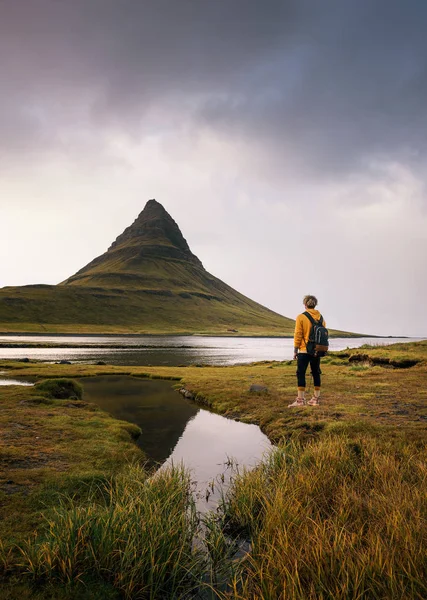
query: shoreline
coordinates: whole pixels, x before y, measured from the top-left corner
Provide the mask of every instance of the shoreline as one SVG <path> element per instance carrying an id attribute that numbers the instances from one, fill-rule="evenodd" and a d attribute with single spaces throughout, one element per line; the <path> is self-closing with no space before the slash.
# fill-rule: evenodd
<path id="1" fill-rule="evenodd" d="M 236 338 L 249 339 L 253 338 L 256 339 L 260 338 L 271 339 L 293 339 L 293 333 L 280 335 L 270 334 L 241 334 L 231 335 L 230 332 L 220 333 L 219 332 L 195 333 L 184 332 L 178 333 L 169 333 L 165 332 L 153 333 L 116 333 L 102 332 L 98 333 L 94 332 L 83 333 L 65 332 L 42 332 L 12 331 L 0 332 L 0 336 L 18 336 L 41 337 L 48 337 L 52 336 L 59 337 L 117 337 L 134 338 L 145 337 L 149 338 L 158 337 L 187 337 L 191 338 L 198 337 L 203 338 L 208 337 L 227 338 L 232 339 Z M 399 339 L 409 339 L 413 336 L 381 335 L 376 334 L 348 333 L 344 332 L 334 333 L 335 330 L 329 333 L 329 338 L 376 338 Z"/>
<path id="2" fill-rule="evenodd" d="M 281 339 L 286 340 L 293 339 L 293 335 L 273 336 L 233 336 L 223 335 L 153 334 L 93 334 L 21 333 L 0 333 L 0 337 L 30 337 L 81 338 L 112 338 L 112 337 L 133 339 L 140 338 L 186 338 L 193 339 L 198 337 L 203 338 L 208 337 L 222 339 Z M 59 341 L 42 342 L 38 341 L 34 342 L 28 341 L 24 342 L 18 341 L 0 341 L 0 348 L 72 348 L 77 349 L 82 348 L 105 349 L 148 349 L 183 348 L 194 349 L 200 346 L 185 345 L 174 346 L 166 345 L 164 346 L 147 344 L 93 343 L 80 344 L 76 342 L 62 343 Z M 370 339 L 402 340 L 423 341 L 426 337 L 396 336 L 362 335 L 363 334 L 345 335 L 335 335 L 333 334 L 328 337 L 333 340 L 340 339 L 358 339 L 365 338 Z"/>

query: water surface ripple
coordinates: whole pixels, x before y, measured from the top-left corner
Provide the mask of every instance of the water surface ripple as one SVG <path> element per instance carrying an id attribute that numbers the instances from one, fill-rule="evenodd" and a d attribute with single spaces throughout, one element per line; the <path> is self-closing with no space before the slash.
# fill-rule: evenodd
<path id="1" fill-rule="evenodd" d="M 136 366 L 158 365 L 171 366 L 198 364 L 227 365 L 269 360 L 290 360 L 293 354 L 293 338 L 259 338 L 180 336 L 137 336 L 35 335 L 1 335 L 0 340 L 0 359 L 18 359 L 27 358 L 55 362 L 62 360 L 74 362 L 95 362 L 102 361 L 110 364 Z M 330 350 L 340 350 L 368 344 L 379 345 L 401 342 L 417 341 L 412 338 L 334 338 L 330 340 Z M 33 347 L 2 347 L 2 344 L 12 345 L 12 343 L 25 344 L 54 344 L 60 346 L 55 348 Z"/>

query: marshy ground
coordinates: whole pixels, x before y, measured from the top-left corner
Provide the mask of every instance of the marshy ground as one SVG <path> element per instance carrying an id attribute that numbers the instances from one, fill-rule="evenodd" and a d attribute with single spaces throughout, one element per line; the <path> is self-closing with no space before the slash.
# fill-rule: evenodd
<path id="1" fill-rule="evenodd" d="M 295 398 L 295 362 L 267 362 L 247 366 L 217 367 L 125 367 L 2 362 L 0 368 L 13 378 L 77 378 L 110 373 L 171 379 L 171 384 L 189 390 L 197 401 L 226 416 L 259 425 L 279 449 L 260 469 L 238 476 L 224 508 L 209 525 L 206 545 L 212 578 L 206 577 L 206 564 L 187 541 L 197 521 L 176 518 L 177 528 L 171 532 L 162 512 L 152 516 L 150 502 L 163 507 L 177 494 L 181 513 L 187 505 L 185 475 L 172 473 L 147 495 L 141 494 L 147 479 L 143 457 L 131 438 L 138 434 L 136 426 L 116 420 L 84 400 L 50 398 L 33 387 L 0 387 L 1 470 L 0 475 L 0 563 L 5 598 L 185 598 L 207 582 L 213 597 L 284 599 L 427 598 L 427 342 L 341 351 L 322 360 L 323 384 L 321 406 L 288 409 L 287 404 Z M 147 529 L 165 527 L 164 546 L 151 549 L 149 537 L 145 537 L 146 562 L 134 562 L 141 553 L 139 528 L 134 524 L 144 522 Z M 239 534 L 252 541 L 252 552 L 240 561 L 233 560 L 232 539 Z M 251 393 L 251 384 L 262 384 L 268 391 Z M 117 507 L 117 486 L 121 486 L 120 497 L 129 500 Z M 154 555 L 157 564 L 147 576 Z M 120 541 L 127 535 L 126 552 Z M 96 529 L 86 530 L 89 523 L 96 523 Z"/>

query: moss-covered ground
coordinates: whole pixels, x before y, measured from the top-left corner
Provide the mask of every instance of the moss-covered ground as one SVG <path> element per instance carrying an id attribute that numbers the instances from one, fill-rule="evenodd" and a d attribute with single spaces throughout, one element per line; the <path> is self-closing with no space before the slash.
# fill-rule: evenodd
<path id="1" fill-rule="evenodd" d="M 194 394 L 197 402 L 231 418 L 258 424 L 274 443 L 295 433 L 318 435 L 322 431 L 346 427 L 379 428 L 391 435 L 410 433 L 423 435 L 427 427 L 427 341 L 413 343 L 366 347 L 333 353 L 322 359 L 322 401 L 319 407 L 306 407 L 288 410 L 287 406 L 296 396 L 296 361 L 254 363 L 250 365 L 221 367 L 201 366 L 179 367 L 131 367 L 76 364 L 72 365 L 0 362 L 0 369 L 7 369 L 7 376 L 40 378 L 63 377 L 80 377 L 110 374 L 119 374 L 180 380 L 179 386 L 183 386 Z M 260 384 L 268 388 L 266 392 L 256 393 L 250 391 L 251 384 Z M 307 372 L 307 396 L 313 391 L 312 380 Z M 31 391 L 20 388 L 14 394 L 31 394 Z M 10 395 L 9 388 L 4 388 L 0 393 Z M 374 364 L 378 360 L 382 360 L 383 364 Z M 408 360 L 413 366 L 407 367 Z"/>

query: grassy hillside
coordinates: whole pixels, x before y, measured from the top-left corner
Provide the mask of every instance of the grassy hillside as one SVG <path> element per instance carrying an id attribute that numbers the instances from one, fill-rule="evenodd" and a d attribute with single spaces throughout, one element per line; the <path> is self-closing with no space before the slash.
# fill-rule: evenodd
<path id="1" fill-rule="evenodd" d="M 214 296 L 197 292 L 174 292 L 169 290 L 119 289 L 91 288 L 80 286 L 26 286 L 17 288 L 4 288 L 0 290 L 0 331 L 7 332 L 101 333 L 182 334 L 203 334 L 230 335 L 237 333 L 241 335 L 292 335 L 294 321 L 281 316 L 243 297 L 230 297 L 227 301 L 219 296 Z"/>
<path id="2" fill-rule="evenodd" d="M 281 316 L 236 293 L 236 297 L 228 301 L 199 292 L 173 292 L 169 290 L 142 290 L 91 288 L 80 286 L 37 286 L 8 287 L 0 289 L 0 331 L 6 333 L 23 332 L 40 333 L 147 334 L 190 334 L 238 336 L 293 336 L 295 320 Z M 331 336 L 352 337 L 359 335 L 337 330 L 330 330 Z"/>
<path id="3" fill-rule="evenodd" d="M 278 314 L 244 296 L 205 270 L 201 262 L 191 251 L 178 226 L 160 204 L 151 199 L 133 224 L 120 235 L 107 251 L 57 286 L 37 285 L 18 287 L 7 287 L 0 289 L 0 331 L 7 332 L 185 334 L 241 335 L 270 335 L 274 336 L 293 335 L 294 321 Z"/>

